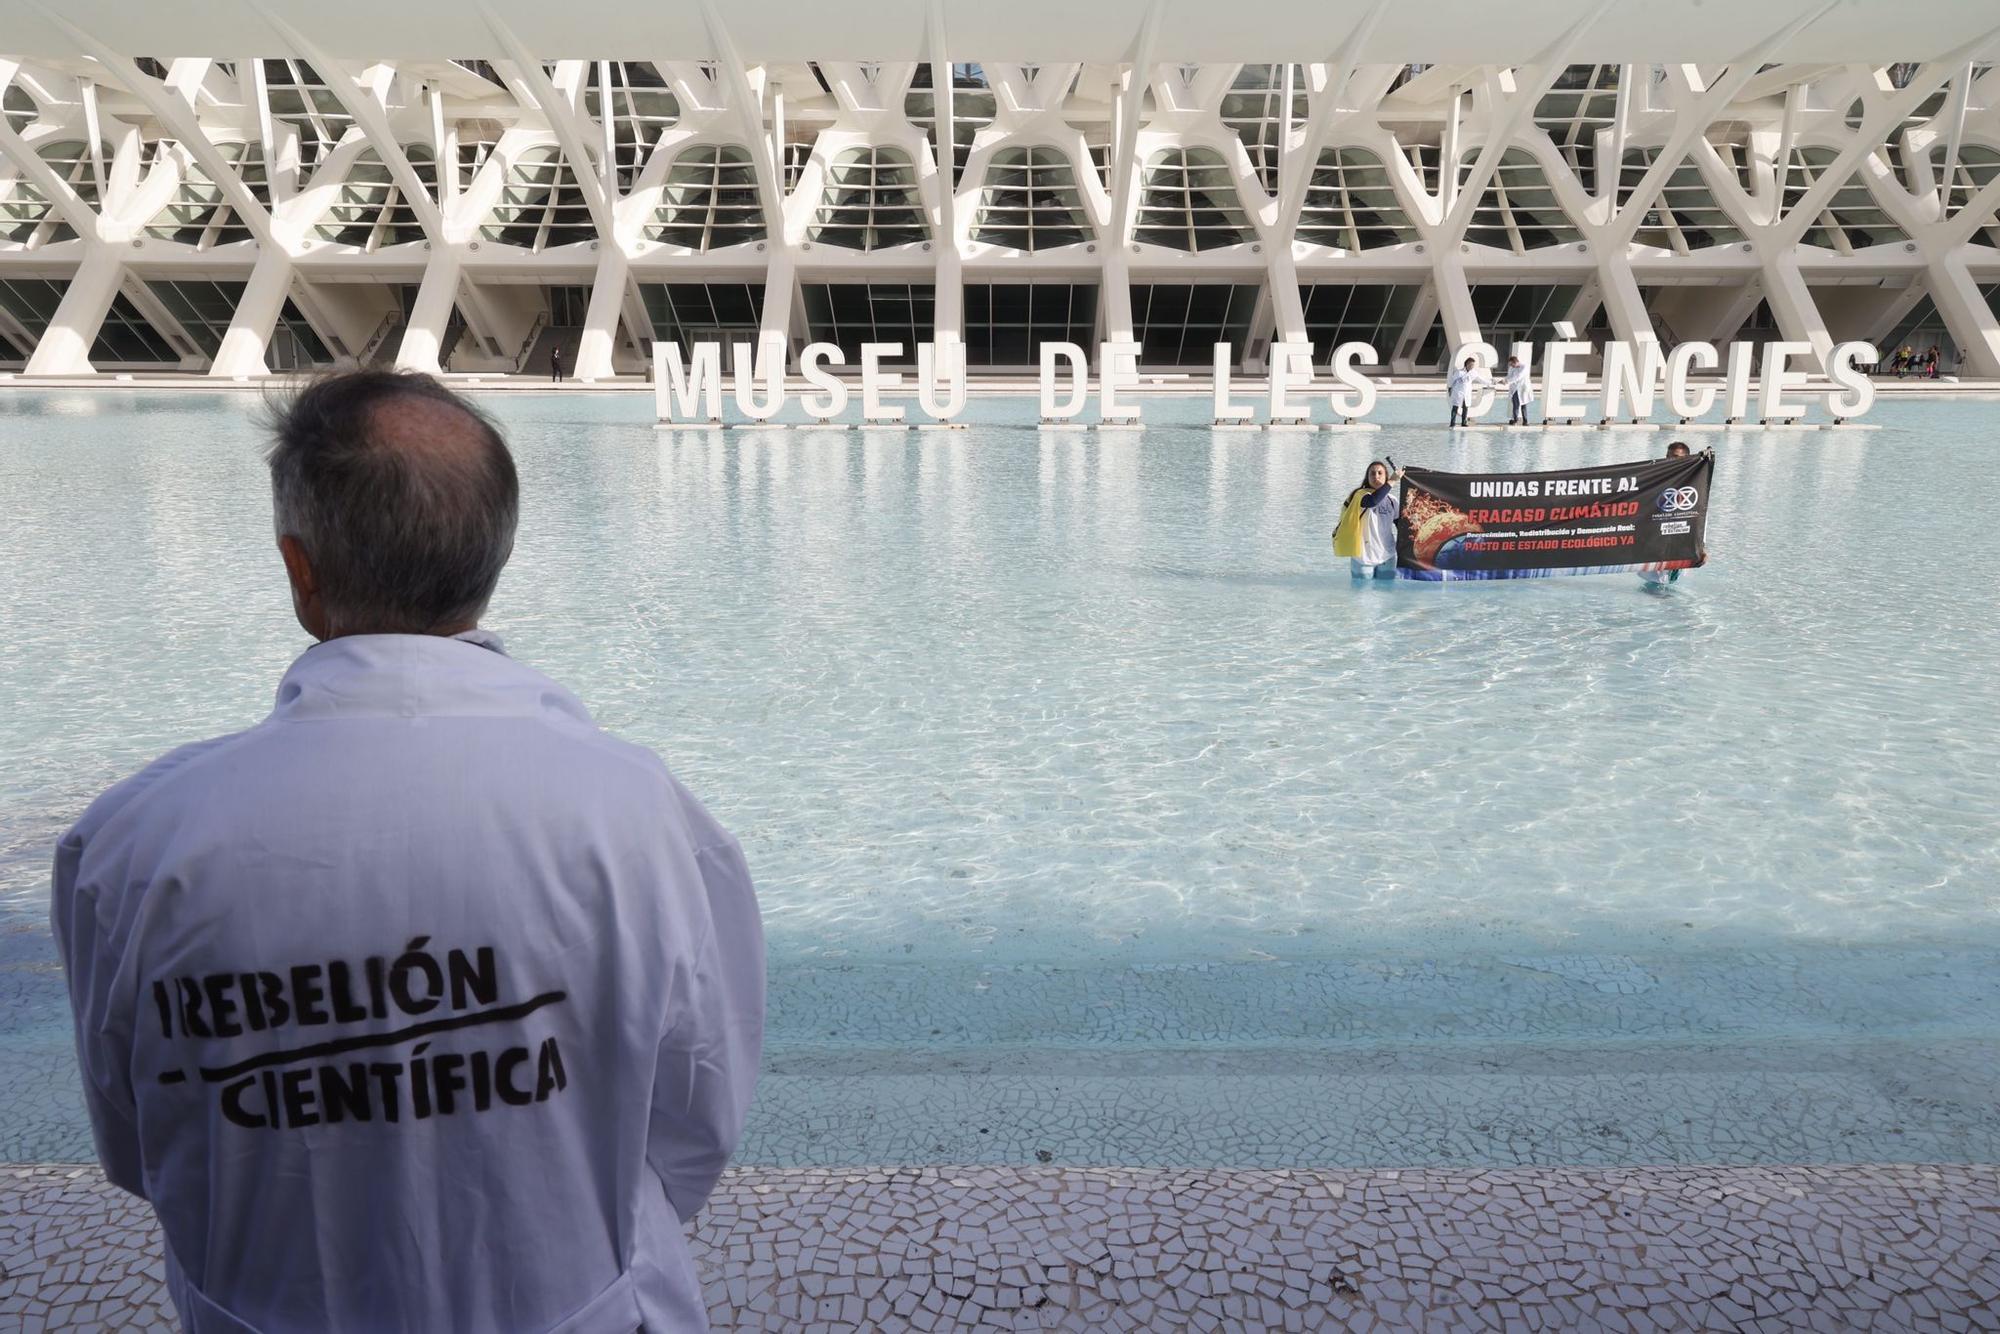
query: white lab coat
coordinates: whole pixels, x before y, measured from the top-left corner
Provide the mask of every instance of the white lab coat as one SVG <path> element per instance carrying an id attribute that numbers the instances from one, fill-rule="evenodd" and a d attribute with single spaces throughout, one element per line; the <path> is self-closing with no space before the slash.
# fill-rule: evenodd
<path id="1" fill-rule="evenodd" d="M 1526 404 L 1535 402 L 1535 396 L 1531 371 L 1527 365 L 1508 367 L 1506 383 L 1510 401 Z"/>
<path id="2" fill-rule="evenodd" d="M 1469 407 L 1472 392 L 1475 385 L 1492 386 L 1492 380 L 1481 370 L 1468 371 L 1461 367 L 1451 371 L 1447 384 L 1450 407 Z"/>
<path id="3" fill-rule="evenodd" d="M 178 749 L 99 798 L 59 845 L 52 916 L 75 1007 L 82 1082 L 102 1162 L 111 1181 L 152 1201 L 164 1230 L 169 1288 L 190 1331 L 614 1331 L 703 1329 L 705 1308 L 683 1235 L 738 1140 L 759 1064 L 764 1002 L 763 935 L 740 848 L 651 753 L 603 734 L 568 690 L 500 653 L 498 640 L 477 630 L 454 638 L 394 635 L 341 638 L 308 649 L 285 674 L 272 715 L 248 731 Z"/>

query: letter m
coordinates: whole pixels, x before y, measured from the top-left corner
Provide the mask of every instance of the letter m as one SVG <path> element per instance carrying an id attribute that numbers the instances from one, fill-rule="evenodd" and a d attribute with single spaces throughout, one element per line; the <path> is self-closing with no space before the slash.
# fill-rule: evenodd
<path id="1" fill-rule="evenodd" d="M 656 342 L 654 346 L 654 375 L 657 418 L 662 421 L 719 419 L 721 400 L 720 345 L 712 342 L 693 344 L 689 363 L 684 364 L 680 345 L 676 342 Z"/>

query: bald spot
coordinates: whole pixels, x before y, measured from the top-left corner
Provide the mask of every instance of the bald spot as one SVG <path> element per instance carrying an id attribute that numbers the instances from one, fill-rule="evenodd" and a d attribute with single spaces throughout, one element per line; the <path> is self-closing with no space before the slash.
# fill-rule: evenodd
<path id="1" fill-rule="evenodd" d="M 379 401 L 369 411 L 366 436 L 374 447 L 401 455 L 417 468 L 437 467 L 455 475 L 477 469 L 491 441 L 487 426 L 457 403 L 402 393 Z"/>

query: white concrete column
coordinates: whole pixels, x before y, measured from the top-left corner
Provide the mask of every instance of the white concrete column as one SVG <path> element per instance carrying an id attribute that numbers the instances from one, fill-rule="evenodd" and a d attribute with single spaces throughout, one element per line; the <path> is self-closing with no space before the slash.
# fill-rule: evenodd
<path id="1" fill-rule="evenodd" d="M 1466 343 L 1478 341 L 1482 338 L 1471 297 L 1462 259 L 1455 247 L 1433 247 L 1439 251 L 1434 260 L 1434 277 L 1439 310 L 1443 324 L 1447 355 Z"/>
<path id="2" fill-rule="evenodd" d="M 759 343 L 774 335 L 783 340 L 787 349 L 787 366 L 792 364 L 790 333 L 791 316 L 797 293 L 796 267 L 792 256 L 781 244 L 773 243 L 766 272 L 764 303 L 759 329 Z"/>
<path id="3" fill-rule="evenodd" d="M 1121 249 L 1115 246 L 1106 247 L 1100 282 L 1099 306 L 1103 329 L 1102 339 L 1107 342 L 1133 341 L 1134 320 L 1131 299 L 1129 266 Z"/>
<path id="4" fill-rule="evenodd" d="M 289 256 L 275 246 L 263 246 L 208 374 L 221 379 L 266 374 L 269 341 L 289 292 L 293 266 Z"/>
<path id="5" fill-rule="evenodd" d="M 83 260 L 76 270 L 49 325 L 26 364 L 26 375 L 86 375 L 96 372 L 89 358 L 90 350 L 117 295 L 123 276 L 123 259 L 120 250 L 110 243 L 91 242 Z"/>
<path id="6" fill-rule="evenodd" d="M 441 373 L 440 354 L 444 333 L 456 300 L 461 268 L 459 256 L 451 248 L 437 248 L 432 251 L 396 357 L 395 365 L 398 370 L 412 370 L 434 374 Z"/>
<path id="7" fill-rule="evenodd" d="M 1597 248 L 1600 297 L 1615 340 L 1628 342 L 1655 336 L 1656 332 L 1628 258 L 1599 244 Z"/>
<path id="8" fill-rule="evenodd" d="M 940 342 L 948 340 L 963 343 L 963 282 L 962 261 L 954 244 L 947 241 L 939 244 L 938 255 L 934 276 L 934 340 Z"/>
<path id="9" fill-rule="evenodd" d="M 1273 253 L 1267 267 L 1267 285 L 1270 296 L 1274 327 L 1274 342 L 1302 342 L 1308 340 L 1297 271 L 1288 240 L 1281 239 L 1273 243 Z"/>
<path id="10" fill-rule="evenodd" d="M 1765 298 L 1785 340 L 1809 343 L 1813 350 L 1813 368 L 1823 373 L 1828 365 L 1833 343 L 1800 270 L 1795 251 L 1789 246 L 1779 249 L 1759 245 L 1759 254 L 1764 280 Z"/>
<path id="11" fill-rule="evenodd" d="M 598 261 L 585 323 L 580 335 L 573 372 L 574 378 L 585 381 L 612 377 L 617 325 L 623 308 L 630 262 L 622 249 L 607 238 L 600 244 Z"/>
<path id="12" fill-rule="evenodd" d="M 2000 378 L 2000 321 L 1970 274 L 1962 255 L 1953 251 L 1929 262 L 1931 296 L 1934 304 L 1960 350 L 1962 371 L 1980 378 Z"/>

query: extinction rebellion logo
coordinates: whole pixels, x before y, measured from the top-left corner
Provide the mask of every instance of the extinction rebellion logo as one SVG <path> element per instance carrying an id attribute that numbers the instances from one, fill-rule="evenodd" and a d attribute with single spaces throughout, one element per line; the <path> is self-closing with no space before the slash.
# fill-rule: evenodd
<path id="1" fill-rule="evenodd" d="M 409 941 L 400 954 L 301 963 L 278 969 L 177 976 L 155 980 L 151 988 L 163 1037 L 210 1041 L 270 1033 L 277 1045 L 234 1062 L 194 1067 L 202 1083 L 217 1087 L 220 1111 L 231 1124 L 250 1129 L 291 1129 L 350 1121 L 389 1123 L 544 1102 L 568 1086 L 557 1038 L 524 1035 L 522 1021 L 545 1007 L 566 1002 L 564 991 L 548 991 L 514 1000 L 503 1000 L 499 960 L 493 947 L 436 949 L 421 935 Z M 430 1038 L 475 1027 L 504 1029 L 504 1035 L 475 1050 L 431 1051 Z M 183 1067 L 159 1075 L 163 1086 L 187 1082 L 190 1073 Z M 312 1042 L 312 1030 L 332 1030 L 334 1035 Z"/>
<path id="2" fill-rule="evenodd" d="M 1691 512 L 1698 507 L 1699 495 L 1697 489 L 1691 486 L 1676 488 L 1668 488 L 1661 493 L 1658 502 L 1658 508 L 1663 513 Z"/>

